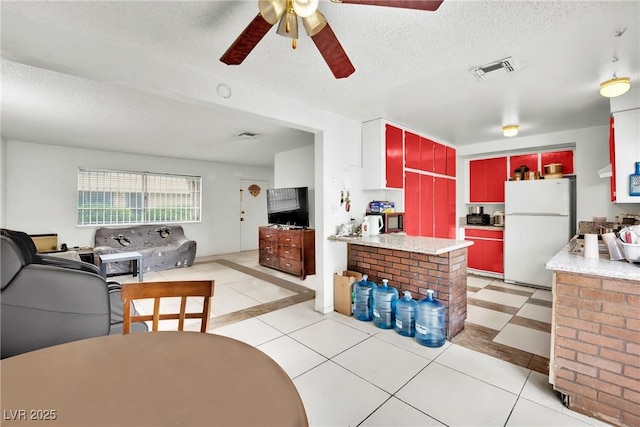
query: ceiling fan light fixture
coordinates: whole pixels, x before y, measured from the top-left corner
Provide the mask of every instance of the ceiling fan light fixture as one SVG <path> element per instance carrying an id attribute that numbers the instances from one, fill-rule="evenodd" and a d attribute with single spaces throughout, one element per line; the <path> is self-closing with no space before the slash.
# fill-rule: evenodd
<path id="1" fill-rule="evenodd" d="M 277 34 L 294 40 L 298 38 L 298 22 L 296 13 L 294 12 L 292 8 L 288 8 L 280 20 L 277 31 Z"/>
<path id="2" fill-rule="evenodd" d="M 502 127 L 503 135 L 506 137 L 512 137 L 517 135 L 518 134 L 519 126 L 517 125 L 507 125 Z"/>
<path id="3" fill-rule="evenodd" d="M 619 78 L 614 75 L 612 79 L 605 81 L 600 84 L 600 93 L 602 96 L 610 98 L 619 96 L 625 93 L 629 90 L 631 86 L 629 77 L 619 77 Z"/>
<path id="4" fill-rule="evenodd" d="M 312 37 L 319 33 L 327 25 L 327 21 L 323 14 L 320 11 L 316 10 L 311 16 L 302 18 L 303 25 L 308 35 Z"/>
<path id="5" fill-rule="evenodd" d="M 269 24 L 274 25 L 281 18 L 285 11 L 287 5 L 286 0 L 259 0 L 259 10 L 261 15 Z"/>
<path id="6" fill-rule="evenodd" d="M 294 10 L 296 14 L 302 18 L 306 18 L 312 15 L 317 11 L 319 0 L 292 0 L 292 5 Z"/>

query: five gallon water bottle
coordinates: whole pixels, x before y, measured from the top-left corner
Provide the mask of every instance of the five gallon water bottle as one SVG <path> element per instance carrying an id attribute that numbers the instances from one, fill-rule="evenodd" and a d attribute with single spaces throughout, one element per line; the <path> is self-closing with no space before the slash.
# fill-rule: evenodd
<path id="1" fill-rule="evenodd" d="M 355 283 L 354 286 L 354 307 L 353 312 L 356 319 L 363 321 L 369 321 L 373 320 L 373 297 L 372 292 L 378 286 L 373 282 L 368 280 L 368 276 L 363 274 L 362 280 Z"/>
<path id="2" fill-rule="evenodd" d="M 398 300 L 398 292 L 396 288 L 388 286 L 388 280 L 383 278 L 382 285 L 373 289 L 373 321 L 376 326 L 383 329 L 391 329 L 394 327 L 395 319 L 395 314 L 396 304 Z"/>
<path id="3" fill-rule="evenodd" d="M 401 335 L 411 337 L 415 336 L 415 317 L 417 309 L 417 304 L 411 297 L 411 293 L 405 290 L 403 298 L 397 301 L 395 314 L 395 331 Z"/>
<path id="4" fill-rule="evenodd" d="M 417 310 L 415 322 L 415 339 L 420 344 L 429 347 L 439 347 L 445 344 L 445 306 L 433 298 L 434 290 L 427 290 L 427 297 L 417 303 Z"/>

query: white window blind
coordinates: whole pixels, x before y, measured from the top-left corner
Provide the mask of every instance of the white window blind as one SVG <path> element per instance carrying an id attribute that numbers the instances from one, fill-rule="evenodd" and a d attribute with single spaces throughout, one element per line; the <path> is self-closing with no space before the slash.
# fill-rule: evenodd
<path id="1" fill-rule="evenodd" d="M 176 222 L 176 223 L 201 221 L 201 177 L 140 172 L 87 169 L 79 168 L 78 176 L 77 225 L 101 225 Z"/>

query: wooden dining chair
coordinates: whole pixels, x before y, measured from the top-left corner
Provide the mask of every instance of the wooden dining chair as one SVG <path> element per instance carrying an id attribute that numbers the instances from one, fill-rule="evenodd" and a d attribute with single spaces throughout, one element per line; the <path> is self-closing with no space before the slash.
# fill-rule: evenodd
<path id="1" fill-rule="evenodd" d="M 122 284 L 121 296 L 123 303 L 124 314 L 123 319 L 123 334 L 130 334 L 131 322 L 152 321 L 152 331 L 158 331 L 159 320 L 179 320 L 178 330 L 183 332 L 185 319 L 201 319 L 201 327 L 200 332 L 206 332 L 208 323 L 210 298 L 214 293 L 215 280 L 196 280 L 192 281 L 173 281 L 128 283 Z M 153 315 L 131 315 L 131 306 L 133 300 L 154 298 L 154 306 Z M 160 299 L 170 297 L 181 297 L 180 313 L 160 314 Z M 187 297 L 204 297 L 203 312 L 186 312 Z"/>

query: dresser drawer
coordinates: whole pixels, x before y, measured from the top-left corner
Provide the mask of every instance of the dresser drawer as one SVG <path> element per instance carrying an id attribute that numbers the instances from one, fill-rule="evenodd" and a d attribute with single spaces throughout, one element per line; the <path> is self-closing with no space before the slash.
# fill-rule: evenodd
<path id="1" fill-rule="evenodd" d="M 278 255 L 283 258 L 285 258 L 291 260 L 296 260 L 300 261 L 301 259 L 301 252 L 300 248 L 298 248 L 287 246 L 281 246 L 278 251 Z"/>
<path id="2" fill-rule="evenodd" d="M 302 269 L 302 265 L 301 261 L 297 260 L 293 260 L 284 258 L 281 258 L 279 264 L 279 268 L 282 270 L 295 274 L 299 274 Z"/>
<path id="3" fill-rule="evenodd" d="M 301 233 L 297 232 L 281 231 L 278 242 L 280 246 L 299 247 L 301 246 Z"/>
<path id="4" fill-rule="evenodd" d="M 280 266 L 279 265 L 279 258 L 273 253 L 268 251 L 260 250 L 259 253 L 259 263 L 262 265 L 276 267 Z"/>

